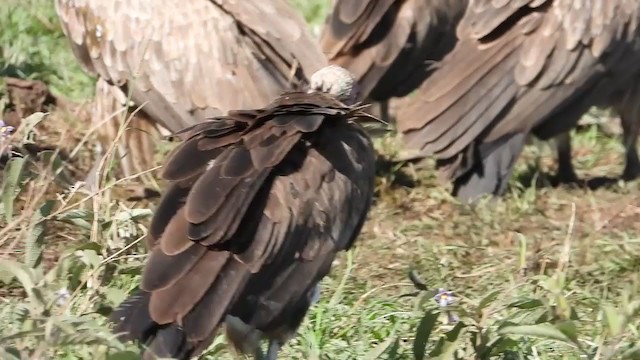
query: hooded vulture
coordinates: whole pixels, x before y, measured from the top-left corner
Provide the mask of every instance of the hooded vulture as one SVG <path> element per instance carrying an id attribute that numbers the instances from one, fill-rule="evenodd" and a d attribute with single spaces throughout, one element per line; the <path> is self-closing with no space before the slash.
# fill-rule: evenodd
<path id="1" fill-rule="evenodd" d="M 125 177 L 151 168 L 155 138 L 148 136 L 162 130 L 171 133 L 234 109 L 263 107 L 284 91 L 307 83 L 308 76 L 327 64 L 317 42 L 310 34 L 304 21 L 285 0 L 238 1 L 234 0 L 56 0 L 56 7 L 64 32 L 69 39 L 74 53 L 87 71 L 98 76 L 96 96 L 92 118 L 94 125 L 109 120 L 101 129 L 103 142 L 111 143 L 126 119 L 124 106 L 143 107 L 132 120 L 118 145 L 118 155 Z"/>
<path id="2" fill-rule="evenodd" d="M 387 101 L 393 97 L 403 97 L 417 88 L 424 80 L 432 69 L 433 62 L 441 59 L 452 49 L 456 42 L 455 29 L 467 6 L 468 0 L 335 0 L 332 12 L 327 19 L 321 38 L 322 49 L 331 63 L 344 67 L 353 73 L 361 86 L 363 96 L 373 101 L 382 102 L 382 117 L 387 121 L 389 116 Z"/>
<path id="3" fill-rule="evenodd" d="M 275 359 L 280 346 L 292 337 L 318 293 L 318 283 L 328 272 L 337 253 L 352 246 L 362 227 L 373 196 L 375 159 L 373 147 L 367 135 L 354 121 L 366 116 L 359 107 L 347 105 L 353 98 L 354 78 L 344 69 L 331 65 L 312 76 L 311 87 L 319 92 L 287 92 L 265 107 L 253 110 L 239 110 L 190 127 L 179 133 L 185 140 L 168 156 L 162 175 L 171 183 L 153 217 L 147 243 L 152 251 L 144 269 L 141 287 L 110 315 L 123 339 L 137 339 L 146 346 L 143 358 L 170 357 L 186 359 L 199 355 L 210 344 L 220 325 L 225 323 L 228 337 L 237 350 L 263 358 L 259 339 L 269 339 L 268 359 Z"/>
<path id="4" fill-rule="evenodd" d="M 575 126 L 579 117 L 592 106 L 612 106 L 621 113 L 626 133 L 627 161 L 625 173 L 638 173 L 639 166 L 635 145 L 639 125 L 640 95 L 638 84 L 640 69 L 640 2 L 632 0 L 472 0 L 457 30 L 459 40 L 454 49 L 443 60 L 436 71 L 422 85 L 409 105 L 399 111 L 397 122 L 408 147 L 436 157 L 442 176 L 454 182 L 453 193 L 468 203 L 483 194 L 500 194 L 504 192 L 514 164 L 522 150 L 527 135 L 531 133 L 543 139 L 565 133 Z M 560 167 L 573 174 L 566 141 L 560 148 Z"/>

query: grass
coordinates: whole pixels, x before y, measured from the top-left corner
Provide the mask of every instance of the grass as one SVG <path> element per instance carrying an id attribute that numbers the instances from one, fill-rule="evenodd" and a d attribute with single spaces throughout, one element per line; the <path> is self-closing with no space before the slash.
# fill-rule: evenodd
<path id="1" fill-rule="evenodd" d="M 376 201 L 355 250 L 341 256 L 322 285 L 322 300 L 312 308 L 296 338 L 283 349 L 282 359 L 490 359 L 640 359 L 640 215 L 638 182 L 615 182 L 597 189 L 550 186 L 555 160 L 550 145 L 537 142 L 527 147 L 517 166 L 508 195 L 501 199 L 484 202 L 473 208 L 458 204 L 436 180 L 432 166 L 389 170 L 379 177 Z M 0 316 L 0 358 L 95 359 L 135 359 L 134 346 L 115 341 L 103 317 L 138 283 L 145 252 L 140 242 L 146 232 L 153 204 L 127 201 L 122 197 L 124 183 L 108 175 L 100 182 L 98 194 L 76 185 L 91 169 L 93 135 L 86 133 L 85 119 L 70 110 L 54 109 L 47 118 L 31 117 L 26 123 L 40 121 L 31 132 L 25 122 L 12 141 L 48 144 L 60 149 L 11 161 L 3 170 L 0 200 Z M 81 72 L 61 35 L 50 1 L 34 0 L 0 5 L 1 68 L 6 73 L 45 81 L 56 93 L 79 101 L 91 97 L 91 79 Z M 603 134 L 595 124 L 574 134 L 575 164 L 581 177 L 618 176 L 622 170 L 622 147 L 618 139 Z M 296 1 L 311 23 L 321 26 L 328 1 Z M 448 308 L 440 308 L 432 298 L 438 288 L 452 290 L 456 301 Z M 220 336 L 203 358 L 231 359 Z M 376 140 L 379 151 L 391 155 L 396 148 L 393 136 Z M 407 275 L 411 269 L 421 277 L 427 291 L 417 291 Z M 447 311 L 453 311 L 461 320 L 457 325 L 445 322 Z M 416 184 L 410 187 L 399 185 L 405 176 Z"/>
<path id="2" fill-rule="evenodd" d="M 87 99 L 93 94 L 93 80 L 83 72 L 69 48 L 68 40 L 64 37 L 54 10 L 53 1 L 37 0 L 9 0 L 0 5 L 0 28 L 4 30 L 0 32 L 0 75 L 44 80 L 51 88 L 54 93 L 63 95 L 75 100 Z"/>

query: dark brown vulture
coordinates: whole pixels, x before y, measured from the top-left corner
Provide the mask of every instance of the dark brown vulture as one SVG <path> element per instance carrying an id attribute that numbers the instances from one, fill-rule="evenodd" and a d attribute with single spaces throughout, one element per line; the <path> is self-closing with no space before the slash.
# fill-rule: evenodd
<path id="1" fill-rule="evenodd" d="M 382 103 L 382 117 L 388 121 L 387 101 L 393 97 L 402 97 L 414 90 L 422 83 L 432 69 L 433 62 L 442 59 L 453 47 L 456 41 L 455 28 L 465 10 L 468 0 L 336 0 L 321 37 L 322 48 L 331 63 L 339 65 L 354 73 L 362 89 L 362 96 Z"/>
<path id="2" fill-rule="evenodd" d="M 640 68 L 640 41 L 638 25 L 640 18 L 640 2 L 633 0 L 472 0 L 457 30 L 459 41 L 452 52 L 445 57 L 436 71 L 421 86 L 411 103 L 398 112 L 398 125 L 408 147 L 436 157 L 443 176 L 454 181 L 454 194 L 464 201 L 472 201 L 482 194 L 500 194 L 505 191 L 513 166 L 522 150 L 527 135 L 531 133 L 543 139 L 565 133 L 575 126 L 579 117 L 592 106 L 613 106 L 621 113 L 626 132 L 625 137 L 628 152 L 626 173 L 637 173 L 639 168 L 635 147 L 639 123 L 640 92 L 636 90 Z M 560 166 L 571 175 L 570 158 L 565 147 Z"/>
<path id="3" fill-rule="evenodd" d="M 280 346 L 292 337 L 317 293 L 318 282 L 327 274 L 337 253 L 352 246 L 366 217 L 373 196 L 375 159 L 373 147 L 365 132 L 354 122 L 367 115 L 358 107 L 343 104 L 353 99 L 353 77 L 344 69 L 330 65 L 312 76 L 311 89 L 328 92 L 287 92 L 262 109 L 233 111 L 179 132 L 186 140 L 171 154 L 165 164 L 163 176 L 171 183 L 156 211 L 151 224 L 148 242 L 151 252 L 144 271 L 141 287 L 112 314 L 116 332 L 124 333 L 123 339 L 137 339 L 148 346 L 144 359 L 169 356 L 186 359 L 201 353 L 209 345 L 220 325 L 226 323 L 228 337 L 237 349 L 261 359 L 260 338 L 265 337 L 270 341 L 267 359 L 275 359 Z"/>
<path id="4" fill-rule="evenodd" d="M 303 20 L 286 0 L 239 1 L 233 0 L 56 0 L 56 7 L 64 31 L 77 58 L 88 71 L 98 76 L 95 107 L 92 116 L 94 126 L 112 117 L 102 129 L 102 139 L 111 144 L 127 116 L 122 110 L 130 94 L 132 110 L 142 105 L 142 112 L 133 119 L 118 146 L 118 156 L 130 152 L 132 156 L 123 157 L 121 165 L 126 176 L 146 170 L 151 166 L 155 139 L 150 133 L 173 132 L 234 109 L 263 107 L 284 91 L 306 84 L 309 75 L 326 65 L 326 60 Z"/>

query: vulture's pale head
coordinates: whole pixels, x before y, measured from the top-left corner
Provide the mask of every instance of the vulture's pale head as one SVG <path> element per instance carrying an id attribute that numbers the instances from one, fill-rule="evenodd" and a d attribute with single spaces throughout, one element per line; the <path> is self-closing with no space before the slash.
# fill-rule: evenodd
<path id="1" fill-rule="evenodd" d="M 348 105 L 352 105 L 357 101 L 359 94 L 359 86 L 354 75 L 344 68 L 336 65 L 330 65 L 315 72 L 310 79 L 310 83 L 309 92 L 316 91 L 327 93 L 335 97 L 339 100 Z"/>

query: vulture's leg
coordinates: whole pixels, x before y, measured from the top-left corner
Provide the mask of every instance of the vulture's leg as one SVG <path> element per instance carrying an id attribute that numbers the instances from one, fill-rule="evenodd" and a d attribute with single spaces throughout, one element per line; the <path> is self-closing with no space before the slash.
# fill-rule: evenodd
<path id="1" fill-rule="evenodd" d="M 557 149 L 558 165 L 556 178 L 562 183 L 575 183 L 579 181 L 572 164 L 571 141 L 570 132 L 565 132 L 555 137 Z"/>
<path id="2" fill-rule="evenodd" d="M 389 100 L 382 100 L 384 101 L 380 101 L 380 110 L 381 120 L 388 124 L 390 124 L 392 119 L 391 119 L 389 107 Z"/>
<path id="3" fill-rule="evenodd" d="M 113 141 L 114 136 L 111 132 L 112 128 L 108 124 L 112 122 L 114 116 L 118 116 L 119 110 L 121 110 L 120 102 L 117 97 L 115 92 L 112 90 L 112 86 L 101 78 L 99 78 L 96 84 L 95 97 L 93 104 L 91 119 L 91 127 L 96 128 L 96 132 L 99 142 L 95 160 L 98 164 L 105 155 Z M 114 144 L 115 151 L 119 153 L 119 144 Z M 102 174 L 103 169 L 96 169 Z"/>
<path id="4" fill-rule="evenodd" d="M 104 150 L 108 150 L 113 145 L 114 156 L 122 172 L 122 176 L 139 178 L 145 184 L 155 184 L 152 174 L 136 175 L 154 167 L 155 142 L 159 137 L 159 129 L 141 112 L 133 108 L 126 111 L 127 96 L 119 88 L 99 79 L 96 85 L 96 96 L 94 112 L 92 119 L 93 125 L 98 127 L 97 132 Z M 128 122 L 130 116 L 134 116 Z M 135 115 L 130 114 L 135 111 Z"/>
<path id="5" fill-rule="evenodd" d="M 256 360 L 262 360 L 265 358 L 261 346 L 261 339 L 262 335 L 260 331 L 245 323 L 238 317 L 227 315 L 225 318 L 225 334 L 228 342 L 232 347 L 237 359 L 244 358 L 242 354 L 252 354 Z"/>
<path id="6" fill-rule="evenodd" d="M 142 112 L 138 112 L 131 120 L 121 138 L 120 142 L 124 142 L 126 148 L 126 153 L 123 159 L 123 170 L 125 166 L 130 174 L 126 176 L 133 176 L 140 180 L 143 184 L 152 186 L 156 185 L 153 174 L 149 170 L 153 168 L 155 163 L 154 158 L 156 151 L 156 142 L 160 137 L 160 132 L 155 123 Z"/>
<path id="7" fill-rule="evenodd" d="M 281 345 L 279 341 L 275 340 L 270 340 L 269 343 L 267 354 L 265 360 L 277 360 L 278 353 L 282 345 Z"/>
<path id="8" fill-rule="evenodd" d="M 632 180 L 640 176 L 640 162 L 637 151 L 637 140 L 640 129 L 640 116 L 637 116 L 640 111 L 634 111 L 636 106 L 631 105 L 631 111 L 626 111 L 621 113 L 621 122 L 623 129 L 623 134 L 625 150 L 625 161 L 626 159 L 625 168 L 623 174 L 623 179 L 628 180 Z"/>
<path id="9" fill-rule="evenodd" d="M 364 101 L 370 105 L 365 111 L 371 115 L 378 118 L 384 122 L 389 123 L 391 117 L 389 111 L 389 106 L 388 101 L 377 101 L 369 99 Z"/>
<path id="10" fill-rule="evenodd" d="M 257 360 L 265 360 L 269 358 L 267 357 L 265 357 L 265 355 L 261 348 L 257 347 L 259 348 L 255 349 L 254 355 L 254 359 Z"/>
<path id="11" fill-rule="evenodd" d="M 481 163 L 476 165 L 470 172 L 459 178 L 455 179 L 454 183 L 453 194 L 461 201 L 467 203 L 472 203 L 478 200 L 483 195 L 489 194 L 496 195 L 501 195 L 506 191 L 509 179 L 512 173 L 513 167 L 519 156 L 524 146 L 526 139 L 526 134 L 519 133 L 501 138 L 490 143 L 481 144 L 478 148 L 478 157 Z"/>

